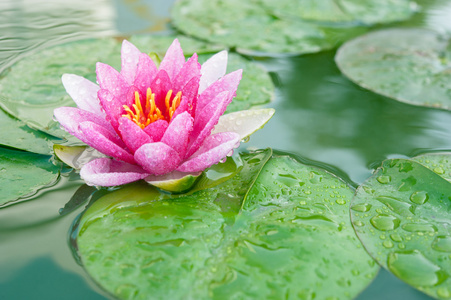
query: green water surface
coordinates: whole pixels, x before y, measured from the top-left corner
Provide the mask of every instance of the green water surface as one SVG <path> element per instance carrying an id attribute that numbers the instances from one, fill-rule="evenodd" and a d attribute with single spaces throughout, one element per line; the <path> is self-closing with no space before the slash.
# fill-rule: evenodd
<path id="1" fill-rule="evenodd" d="M 270 147 L 291 154 L 302 161 L 307 161 L 333 172 L 355 187 L 367 179 L 375 168 L 386 158 L 413 156 L 423 152 L 446 150 L 451 150 L 451 112 L 429 108 L 410 106 L 373 93 L 357 86 L 340 73 L 334 62 L 335 50 L 322 53 L 292 57 L 270 58 L 259 58 L 257 62 L 269 70 L 277 87 L 275 101 L 266 106 L 276 108 L 276 114 L 264 129 L 255 134 L 248 143 L 242 144 L 240 151 Z M 56 185 L 38 193 L 33 201 L 24 201 L 0 208 L 0 299 L 106 299 L 110 297 L 92 282 L 71 252 L 70 227 L 83 210 L 84 206 L 64 214 L 59 213 L 82 183 L 74 173 L 65 173 Z M 93 35 L 94 28 L 97 34 L 126 34 L 147 32 L 169 28 L 164 26 L 170 1 L 117 1 L 97 0 L 85 5 L 75 3 L 58 6 L 46 21 L 34 10 L 13 0 L 9 0 L 10 7 L 0 12 L 1 27 L 6 29 L 0 36 L 0 71 L 13 63 L 25 53 L 59 42 Z M 429 297 L 412 288 L 382 269 L 374 282 L 357 299 L 429 299 Z M 95 19 L 91 7 L 100 7 L 105 14 Z M 413 24 L 431 24 L 432 20 L 414 18 Z M 51 9 L 43 4 L 42 9 L 44 15 Z M 38 31 L 39 25 L 51 29 Z"/>

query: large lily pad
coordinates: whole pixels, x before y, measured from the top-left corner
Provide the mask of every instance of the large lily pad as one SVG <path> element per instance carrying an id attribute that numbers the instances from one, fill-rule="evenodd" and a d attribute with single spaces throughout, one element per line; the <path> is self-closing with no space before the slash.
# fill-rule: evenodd
<path id="1" fill-rule="evenodd" d="M 304 165 L 286 156 L 271 156 L 271 151 L 266 151 L 241 155 L 243 163 L 242 169 L 231 179 L 214 187 L 179 196 L 168 196 L 146 185 L 136 184 L 114 192 L 96 201 L 81 218 L 77 243 L 84 267 L 96 282 L 109 292 L 122 299 L 248 299 L 315 298 L 348 299 L 358 294 L 376 274 L 378 267 L 363 249 L 357 239 L 349 221 L 349 204 L 354 192 L 344 182 L 319 168 Z"/>
<path id="2" fill-rule="evenodd" d="M 0 187 L 1 185 L 0 205 L 28 196 L 33 195 L 37 190 L 55 183 L 59 175 L 60 166 L 52 164 L 50 156 L 41 155 L 18 151 L 2 148 L 0 152 Z"/>
<path id="3" fill-rule="evenodd" d="M 179 30 L 195 37 L 231 47 L 236 47 L 238 51 L 246 53 L 261 54 L 289 53 L 293 54 L 310 53 L 332 48 L 344 41 L 363 33 L 367 29 L 360 27 L 338 27 L 321 25 L 294 17 L 277 16 L 275 12 L 265 6 L 263 2 L 258 0 L 247 1 L 233 0 L 224 1 L 218 0 L 205 0 L 201 1 L 179 0 L 174 4 L 172 12 L 172 22 Z"/>
<path id="4" fill-rule="evenodd" d="M 417 6 L 410 0 L 324 0 L 320 1 L 316 0 L 281 0 L 277 1 L 267 0 L 262 0 L 265 6 L 275 11 L 283 16 L 301 17 L 302 19 L 329 22 L 350 22 L 370 24 L 379 23 L 384 23 L 403 20 L 411 16 Z"/>
<path id="5" fill-rule="evenodd" d="M 451 294 L 451 280 L 449 272 L 451 268 L 451 243 L 450 216 L 451 204 L 450 200 L 451 190 L 451 184 L 435 172 L 415 161 L 402 159 L 386 160 L 376 173 L 360 186 L 357 190 L 351 206 L 351 216 L 356 232 L 367 250 L 379 263 L 401 279 L 418 289 L 436 298 L 449 298 Z M 434 163 L 430 163 L 431 168 L 437 168 Z M 424 157 L 419 159 L 425 161 L 430 159 Z"/>
<path id="6" fill-rule="evenodd" d="M 51 154 L 51 137 L 41 132 L 32 129 L 19 120 L 13 118 L 0 109 L 0 128 L 3 128 L 0 132 L 0 145 L 6 146 L 23 150 L 41 154 Z"/>
<path id="7" fill-rule="evenodd" d="M 371 33 L 348 42 L 339 49 L 335 58 L 340 70 L 354 82 L 377 93 L 414 105 L 428 106 L 451 109 L 451 39 L 431 31 L 420 29 L 389 29 Z"/>
<path id="8" fill-rule="evenodd" d="M 0 106 L 11 115 L 23 121 L 31 127 L 61 138 L 69 139 L 73 143 L 80 142 L 61 129 L 53 119 L 53 110 L 58 107 L 75 105 L 65 90 L 61 82 L 61 74 L 68 73 L 80 75 L 94 82 L 96 81 L 95 65 L 98 61 L 109 64 L 120 71 L 120 53 L 121 39 L 105 39 L 85 40 L 66 44 L 47 49 L 32 55 L 20 61 L 0 76 Z M 230 58 L 231 62 L 231 67 L 244 68 L 243 83 L 238 89 L 236 103 L 230 106 L 229 111 L 233 111 L 268 102 L 272 97 L 274 90 L 274 86 L 268 74 L 260 67 L 239 56 L 232 54 Z M 156 52 L 163 56 L 170 43 L 176 36 L 138 36 L 130 38 L 144 52 Z M 185 37 L 179 37 L 183 48 L 187 47 L 187 54 L 191 55 L 197 49 L 202 53 L 215 52 L 220 51 L 219 47 Z"/>

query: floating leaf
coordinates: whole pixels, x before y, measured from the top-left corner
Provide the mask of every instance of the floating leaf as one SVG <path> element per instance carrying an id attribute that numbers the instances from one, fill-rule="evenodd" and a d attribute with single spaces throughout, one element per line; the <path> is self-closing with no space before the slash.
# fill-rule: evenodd
<path id="1" fill-rule="evenodd" d="M 43 133 L 30 128 L 21 121 L 13 118 L 0 109 L 0 126 L 3 130 L 0 131 L 0 145 L 2 145 L 39 154 L 51 154 L 51 143 L 50 139 L 51 137 Z"/>
<path id="2" fill-rule="evenodd" d="M 77 245 L 85 268 L 95 281 L 110 293 L 122 299 L 146 299 L 150 297 L 158 299 L 243 299 L 320 298 L 348 299 L 358 294 L 370 281 L 379 269 L 359 244 L 349 220 L 349 204 L 354 192 L 344 182 L 320 169 L 304 165 L 286 156 L 271 156 L 271 151 L 266 151 L 240 155 L 244 165 L 233 178 L 212 188 L 177 196 L 163 194 L 146 185 L 135 184 L 116 191 L 94 202 L 81 218 Z"/>
<path id="3" fill-rule="evenodd" d="M 10 150 L 3 148 L 0 152 L 0 182 L 1 190 L 0 205 L 34 194 L 37 190 L 55 183 L 58 178 L 60 167 L 52 164 L 50 160 L 51 156 L 40 155 L 26 152 Z"/>
<path id="4" fill-rule="evenodd" d="M 53 110 L 58 107 L 65 106 L 76 106 L 66 92 L 61 82 L 61 74 L 68 73 L 80 75 L 96 83 L 95 64 L 100 61 L 120 70 L 120 55 L 121 39 L 106 39 L 84 40 L 53 47 L 32 55 L 20 61 L 2 74 L 0 78 L 0 106 L 11 115 L 23 121 L 29 126 L 40 130 L 57 137 L 68 139 L 71 144 L 80 144 L 81 142 L 60 128 L 59 124 L 53 120 Z M 268 74 L 260 67 L 238 55 L 231 54 L 229 68 L 244 68 L 242 83 L 237 90 L 236 104 L 230 105 L 229 111 L 239 110 L 269 102 L 273 98 L 274 86 Z M 180 38 L 184 50 L 186 43 L 189 55 L 198 48 L 201 53 L 214 52 L 221 50 L 216 46 L 181 36 L 136 36 L 131 38 L 144 53 L 152 51 L 164 54 L 171 41 L 175 38 Z M 212 55 L 202 55 L 204 60 Z"/>
<path id="5" fill-rule="evenodd" d="M 451 182 L 451 153 L 426 153 L 428 154 L 423 154 L 411 159 L 420 163 L 426 167 L 430 169 L 443 178 Z"/>
<path id="6" fill-rule="evenodd" d="M 449 278 L 451 247 L 450 213 L 451 209 L 450 197 L 451 193 L 451 187 L 450 183 L 424 166 L 412 160 L 399 159 L 385 160 L 383 164 L 374 175 L 361 185 L 357 190 L 351 206 L 351 218 L 355 229 L 360 239 L 369 253 L 382 265 L 398 277 L 416 288 L 436 298 L 449 298 L 451 291 L 451 278 Z"/>
<path id="7" fill-rule="evenodd" d="M 275 11 L 278 15 L 295 17 L 299 17 L 306 20 L 312 20 L 326 22 L 350 22 L 370 24 L 379 23 L 384 23 L 408 19 L 416 9 L 417 5 L 410 0 L 324 0 L 320 1 L 314 0 L 300 0 L 296 1 L 290 0 L 281 0 L 277 1 L 267 0 L 262 0 L 265 6 Z"/>
<path id="8" fill-rule="evenodd" d="M 174 5 L 172 12 L 172 22 L 180 30 L 190 35 L 216 43 L 225 45 L 229 47 L 235 47 L 241 52 L 255 54 L 262 54 L 289 53 L 293 54 L 310 53 L 332 48 L 346 40 L 359 35 L 367 30 L 362 27 L 338 27 L 322 25 L 297 18 L 280 17 L 264 6 L 263 1 L 250 1 L 230 0 L 226 1 L 216 0 L 191 1 L 187 0 L 178 0 Z"/>
<path id="9" fill-rule="evenodd" d="M 339 49 L 335 59 L 341 71 L 353 81 L 365 88 L 400 101 L 415 105 L 437 107 L 451 110 L 451 40 L 432 31 L 420 29 L 389 29 L 371 33 L 348 42 Z"/>

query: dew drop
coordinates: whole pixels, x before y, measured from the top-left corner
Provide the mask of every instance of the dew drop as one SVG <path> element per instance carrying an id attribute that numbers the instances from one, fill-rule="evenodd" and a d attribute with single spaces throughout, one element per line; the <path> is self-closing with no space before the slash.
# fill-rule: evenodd
<path id="1" fill-rule="evenodd" d="M 441 287 L 437 289 L 437 296 L 441 298 L 449 298 L 451 297 L 451 293 L 449 289 L 446 287 Z"/>
<path id="2" fill-rule="evenodd" d="M 351 209 L 355 211 L 362 212 L 367 212 L 371 209 L 372 205 L 367 203 L 363 204 L 357 204 L 352 206 Z"/>
<path id="3" fill-rule="evenodd" d="M 402 229 L 409 232 L 416 232 L 420 233 L 431 232 L 435 232 L 437 231 L 437 227 L 433 226 L 435 225 L 427 224 L 409 223 L 402 225 Z"/>
<path id="4" fill-rule="evenodd" d="M 411 250 L 413 251 L 393 252 L 388 255 L 387 265 L 390 271 L 398 277 L 410 284 L 414 286 L 432 286 L 440 284 L 448 278 L 448 275 L 443 270 L 428 259 L 418 250 Z"/>
<path id="5" fill-rule="evenodd" d="M 346 200 L 345 200 L 341 198 L 339 200 L 338 198 L 335 202 L 340 205 L 342 205 L 346 204 Z"/>
<path id="6" fill-rule="evenodd" d="M 402 241 L 402 237 L 398 234 L 396 233 L 394 233 L 390 235 L 390 237 L 393 241 L 397 242 L 401 242 Z"/>
<path id="7" fill-rule="evenodd" d="M 359 220 L 357 220 L 353 222 L 354 225 L 360 227 L 364 226 L 364 223 Z"/>
<path id="8" fill-rule="evenodd" d="M 401 221 L 397 218 L 391 215 L 387 215 L 381 214 L 374 217 L 370 220 L 371 224 L 377 229 L 383 231 L 393 230 L 400 226 Z"/>
<path id="9" fill-rule="evenodd" d="M 382 243 L 385 248 L 392 248 L 394 246 L 393 242 L 389 240 L 386 240 Z"/>
<path id="10" fill-rule="evenodd" d="M 421 205 L 428 201 L 429 197 L 429 195 L 424 191 L 417 191 L 411 194 L 410 199 L 413 203 Z"/>
<path id="11" fill-rule="evenodd" d="M 387 175 L 382 175 L 377 177 L 377 181 L 382 184 L 386 184 L 390 182 L 391 181 L 391 177 Z"/>
<path id="12" fill-rule="evenodd" d="M 432 248 L 437 251 L 442 252 L 451 252 L 451 236 L 437 236 L 434 240 L 432 244 Z"/>
<path id="13" fill-rule="evenodd" d="M 444 169 L 440 167 L 435 167 L 433 170 L 435 173 L 441 175 L 445 173 Z"/>

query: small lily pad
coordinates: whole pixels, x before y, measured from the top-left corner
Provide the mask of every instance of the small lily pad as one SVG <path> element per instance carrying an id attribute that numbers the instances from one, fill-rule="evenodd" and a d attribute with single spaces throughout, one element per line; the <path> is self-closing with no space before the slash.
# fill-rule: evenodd
<path id="1" fill-rule="evenodd" d="M 451 203 L 450 199 L 451 191 L 451 184 L 435 172 L 415 161 L 402 159 L 385 160 L 381 167 L 365 182 L 357 189 L 351 208 L 351 218 L 357 234 L 367 250 L 382 266 L 407 283 L 427 294 L 437 298 L 449 298 L 451 290 L 451 280 L 449 272 L 451 265 L 449 258 L 451 254 L 451 242 L 450 219 Z M 428 160 L 428 157 L 416 160 Z"/>
<path id="2" fill-rule="evenodd" d="M 1 190 L 0 205 L 25 197 L 30 196 L 37 192 L 41 188 L 49 186 L 56 182 L 59 176 L 60 167 L 53 164 L 50 156 L 40 155 L 26 152 L 10 150 L 2 148 L 0 152 L 0 182 Z"/>
<path id="3" fill-rule="evenodd" d="M 342 23 L 347 22 L 368 24 L 369 25 L 377 23 L 385 23 L 407 19 L 415 12 L 417 6 L 412 0 L 324 0 L 320 1 L 316 0 L 281 0 L 277 1 L 267 0 L 262 0 L 265 6 L 273 10 L 278 14 L 284 16 L 299 17 L 306 20 L 312 20 L 326 22 L 337 22 Z"/>
<path id="4" fill-rule="evenodd" d="M 250 1 L 230 0 L 226 1 L 216 0 L 204 0 L 200 1 L 178 0 L 174 5 L 172 11 L 172 21 L 175 27 L 181 31 L 198 38 L 207 40 L 211 42 L 237 48 L 239 52 L 257 55 L 268 55 L 280 53 L 298 54 L 311 53 L 333 48 L 344 41 L 361 34 L 367 30 L 363 27 L 322 25 L 304 20 L 298 17 L 292 17 L 278 16 L 276 12 L 266 7 L 262 1 Z"/>
<path id="5" fill-rule="evenodd" d="M 96 62 L 107 63 L 120 71 L 120 49 L 122 40 L 110 38 L 78 41 L 49 48 L 25 58 L 14 65 L 0 75 L 0 107 L 13 116 L 21 120 L 31 127 L 57 137 L 69 140 L 69 144 L 82 144 L 80 141 L 61 129 L 58 123 L 53 120 L 53 110 L 58 107 L 76 105 L 66 92 L 61 82 L 61 76 L 65 73 L 75 74 L 96 82 L 96 75 L 95 68 Z M 229 107 L 229 111 L 234 111 L 269 102 L 273 98 L 274 86 L 269 75 L 262 68 L 247 60 L 235 54 L 231 54 L 229 70 L 244 69 L 242 84 L 238 87 L 236 102 Z M 222 50 L 217 46 L 182 36 L 136 36 L 131 38 L 143 52 L 156 52 L 163 55 L 174 38 L 180 38 L 183 48 L 187 47 L 187 54 L 190 55 L 198 49 L 200 53 L 213 53 Z M 204 60 L 212 55 L 205 55 Z"/>
<path id="6" fill-rule="evenodd" d="M 0 145 L 2 145 L 39 154 L 51 154 L 51 140 L 53 141 L 57 140 L 46 134 L 32 129 L 21 121 L 11 117 L 2 110 L 0 108 L 0 126 L 3 130 L 0 131 Z"/>
<path id="7" fill-rule="evenodd" d="M 399 101 L 415 105 L 436 107 L 446 109 L 451 109 L 451 40 L 449 36 L 443 36 L 435 32 L 421 29 L 389 29 L 370 33 L 347 42 L 338 51 L 335 58 L 337 64 L 342 72 L 353 81 L 363 87 L 375 92 Z"/>
<path id="8" fill-rule="evenodd" d="M 348 299 L 358 295 L 377 273 L 378 267 L 360 245 L 349 221 L 349 204 L 354 192 L 344 182 L 319 168 L 303 165 L 287 156 L 271 156 L 271 150 L 241 155 L 243 166 L 234 177 L 214 187 L 177 196 L 164 194 L 144 184 L 133 184 L 102 197 L 86 210 L 80 221 L 77 244 L 83 265 L 92 278 L 108 292 L 122 299 L 146 299 L 150 297 L 158 299 L 243 299 L 320 298 Z"/>

